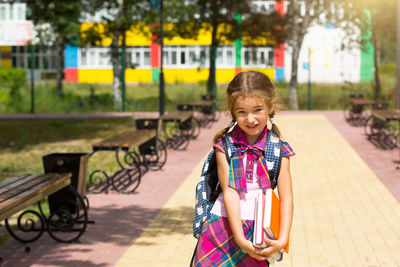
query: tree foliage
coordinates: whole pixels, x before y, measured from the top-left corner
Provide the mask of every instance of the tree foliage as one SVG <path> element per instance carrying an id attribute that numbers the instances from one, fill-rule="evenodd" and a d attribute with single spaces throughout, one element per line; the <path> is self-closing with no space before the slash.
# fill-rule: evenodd
<path id="1" fill-rule="evenodd" d="M 84 1 L 84 8 L 85 14 L 94 15 L 99 12 L 104 13 L 98 21 L 90 21 L 90 26 L 81 31 L 81 36 L 82 44 L 99 45 L 103 45 L 105 39 L 109 38 L 112 40 L 110 45 L 111 57 L 111 61 L 113 69 L 113 99 L 115 108 L 118 109 L 122 106 L 121 87 L 122 83 L 121 76 L 121 62 L 121 52 L 120 47 L 126 45 L 126 32 L 130 30 L 134 27 L 139 27 L 144 32 L 150 33 L 149 27 L 146 27 L 153 14 L 150 1 L 146 0 L 94 0 L 90 1 Z"/>
<path id="2" fill-rule="evenodd" d="M 175 32 L 187 38 L 196 38 L 200 29 L 208 30 L 211 34 L 211 42 L 208 55 L 209 59 L 209 75 L 207 83 L 207 94 L 214 94 L 215 87 L 216 59 L 216 49 L 221 45 L 232 43 L 236 39 L 242 39 L 242 37 L 246 39 L 246 45 L 259 45 L 260 41 L 265 44 L 270 44 L 283 39 L 282 31 L 277 30 L 281 22 L 282 18 L 276 12 L 268 13 L 255 11 L 250 0 L 234 0 L 230 1 L 218 0 L 192 0 L 192 17 L 187 16 L 189 23 L 183 24 L 186 28 L 180 27 L 180 31 Z"/>
<path id="3" fill-rule="evenodd" d="M 363 47 L 367 41 L 371 41 L 374 49 L 374 96 L 376 100 L 382 98 L 381 91 L 381 83 L 379 73 L 379 67 L 384 57 L 387 61 L 389 52 L 391 49 L 393 55 L 393 51 L 395 48 L 397 34 L 396 29 L 397 22 L 396 17 L 397 6 L 395 0 L 383 0 L 379 1 L 365 0 L 349 0 L 349 4 L 351 8 L 346 10 L 348 20 L 359 29 L 361 33 L 363 33 L 364 38 L 359 38 L 358 43 Z M 386 50 L 388 47 L 390 50 Z"/>
<path id="4" fill-rule="evenodd" d="M 63 97 L 62 84 L 64 77 L 64 51 L 66 43 L 77 44 L 79 39 L 79 20 L 82 4 L 80 0 L 71 0 L 67 1 L 57 0 L 31 0 L 26 2 L 29 9 L 28 18 L 32 20 L 36 27 L 37 36 L 42 44 L 51 45 L 55 45 L 57 49 L 57 92 L 59 97 Z"/>

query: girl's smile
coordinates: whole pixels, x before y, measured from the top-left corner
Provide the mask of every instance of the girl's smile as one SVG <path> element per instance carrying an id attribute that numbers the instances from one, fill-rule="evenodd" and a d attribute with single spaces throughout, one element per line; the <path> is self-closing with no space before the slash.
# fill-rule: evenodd
<path id="1" fill-rule="evenodd" d="M 267 124 L 269 112 L 265 104 L 261 98 L 252 96 L 247 97 L 240 97 L 236 100 L 235 105 L 234 114 L 239 127 L 244 131 L 248 140 L 250 144 L 254 144 L 258 137 L 262 132 Z"/>

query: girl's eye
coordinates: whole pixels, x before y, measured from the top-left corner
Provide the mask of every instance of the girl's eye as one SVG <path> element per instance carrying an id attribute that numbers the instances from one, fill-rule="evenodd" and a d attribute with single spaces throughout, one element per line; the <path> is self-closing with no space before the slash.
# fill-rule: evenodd
<path id="1" fill-rule="evenodd" d="M 246 112 L 242 111 L 238 111 L 238 114 L 244 114 Z"/>
<path id="2" fill-rule="evenodd" d="M 255 112 L 259 112 L 263 110 L 260 108 L 258 109 L 256 109 Z"/>

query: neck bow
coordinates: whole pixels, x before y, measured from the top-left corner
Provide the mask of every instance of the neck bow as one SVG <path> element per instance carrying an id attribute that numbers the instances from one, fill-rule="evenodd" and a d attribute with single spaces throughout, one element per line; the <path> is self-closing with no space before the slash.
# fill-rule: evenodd
<path id="1" fill-rule="evenodd" d="M 231 159 L 230 165 L 229 186 L 237 190 L 242 192 L 247 193 L 247 188 L 245 176 L 245 170 L 243 164 L 243 155 L 246 151 L 250 155 L 252 160 L 257 162 L 257 172 L 263 192 L 268 188 L 271 188 L 271 186 L 266 162 L 263 154 L 260 149 L 254 148 L 247 146 L 240 146 L 234 153 Z"/>

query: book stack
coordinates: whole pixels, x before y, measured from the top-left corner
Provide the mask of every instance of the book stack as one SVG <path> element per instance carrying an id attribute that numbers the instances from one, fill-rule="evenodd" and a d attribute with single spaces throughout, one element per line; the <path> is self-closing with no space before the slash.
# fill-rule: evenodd
<path id="1" fill-rule="evenodd" d="M 265 238 L 275 240 L 279 239 L 280 223 L 280 200 L 272 189 L 266 189 L 265 195 L 261 192 L 257 195 L 255 203 L 255 219 L 253 241 L 253 245 L 258 248 L 265 248 L 269 245 L 265 242 Z M 271 256 L 273 258 L 278 261 L 282 260 L 282 253 L 278 252 Z M 287 254 L 289 250 L 289 241 L 284 249 Z"/>

